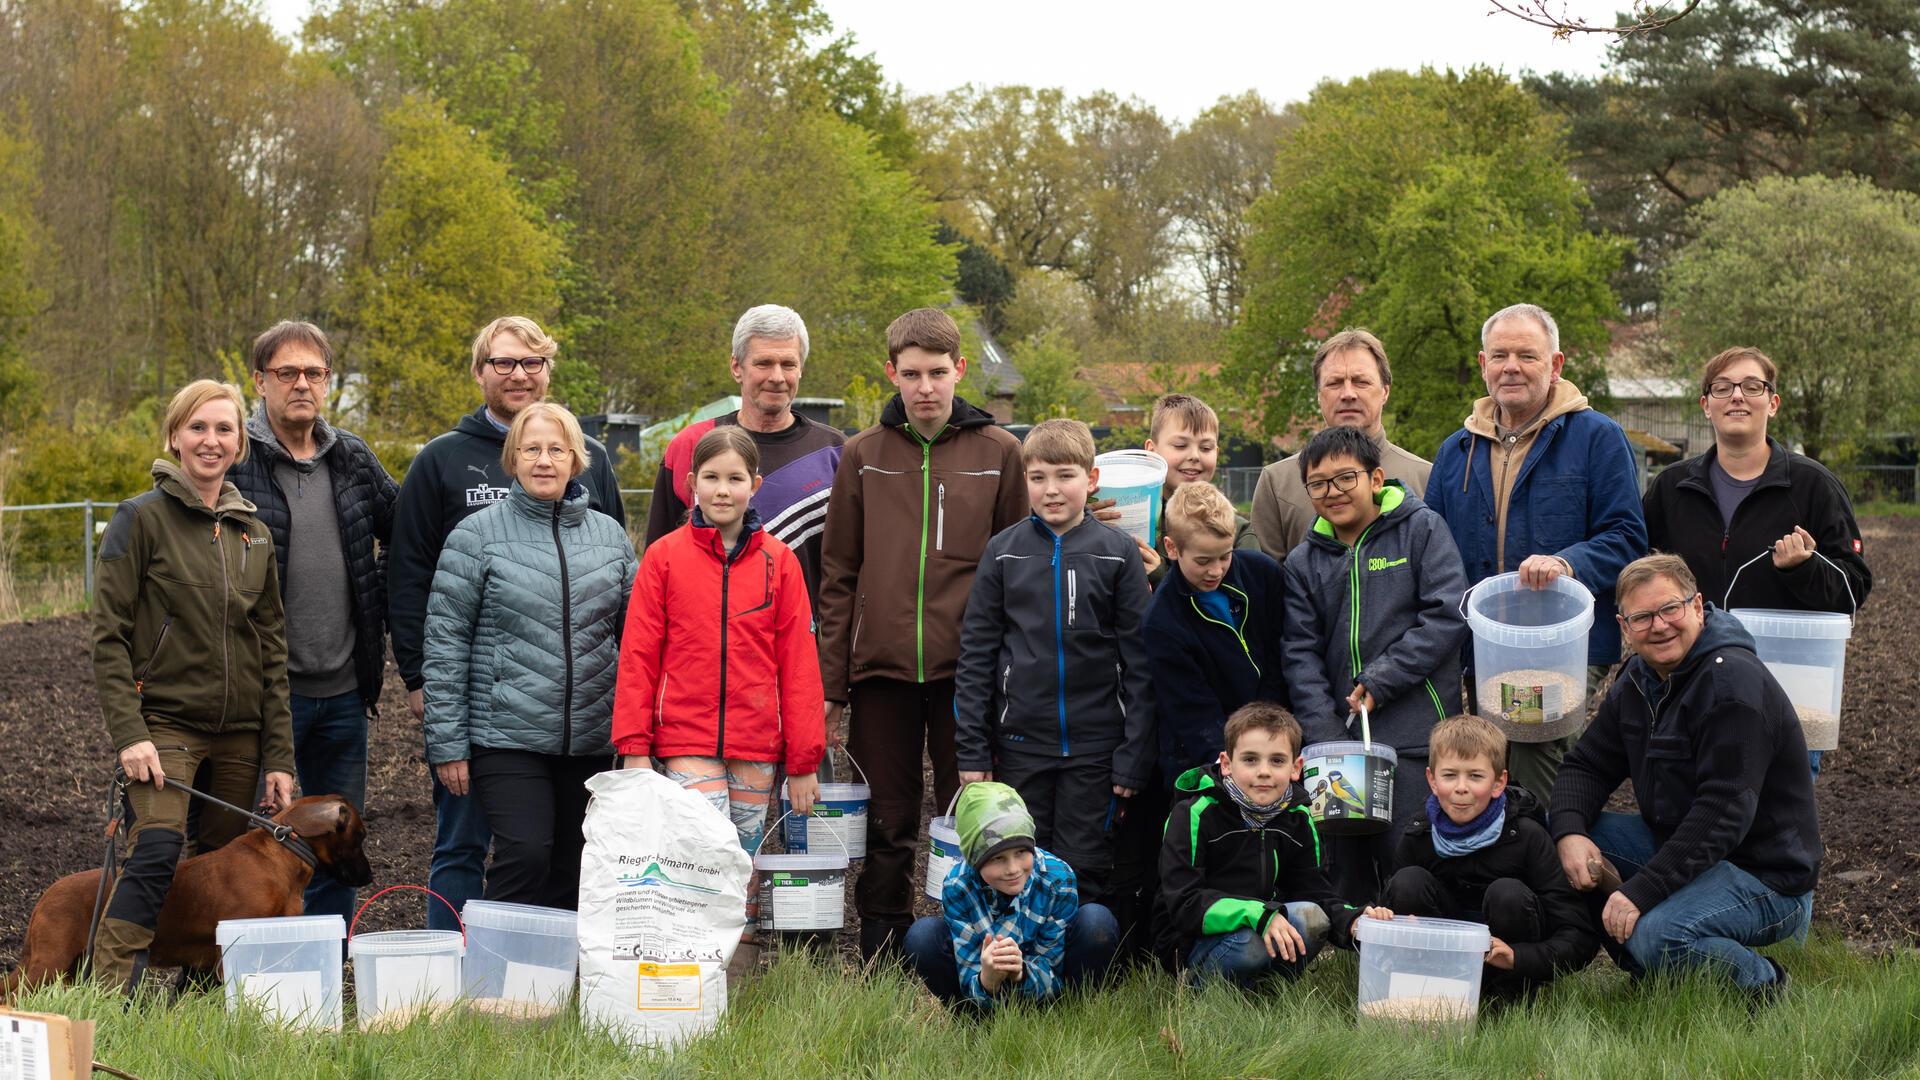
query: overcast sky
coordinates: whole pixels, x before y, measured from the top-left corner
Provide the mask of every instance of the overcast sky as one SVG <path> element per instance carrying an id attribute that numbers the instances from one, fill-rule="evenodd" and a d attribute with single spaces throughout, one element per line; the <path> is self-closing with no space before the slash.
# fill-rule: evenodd
<path id="1" fill-rule="evenodd" d="M 888 77 L 914 94 L 943 91 L 966 83 L 1062 86 L 1073 96 L 1100 89 L 1139 96 L 1172 121 L 1185 121 L 1223 95 L 1254 89 L 1276 104 L 1302 99 L 1322 79 L 1343 80 L 1383 68 L 1454 67 L 1483 63 L 1509 73 L 1558 70 L 1591 75 L 1600 72 L 1608 37 L 1591 33 L 1556 42 L 1549 31 L 1493 14 L 1487 0 L 971 0 L 950 6 L 895 0 L 820 0 L 839 30 L 855 33 L 863 50 L 875 53 Z M 270 17 L 283 32 L 293 35 L 310 7 L 310 0 L 264 0 Z M 1608 21 L 1620 4 L 1606 0 L 1566 0 L 1567 11 L 1597 23 Z"/>

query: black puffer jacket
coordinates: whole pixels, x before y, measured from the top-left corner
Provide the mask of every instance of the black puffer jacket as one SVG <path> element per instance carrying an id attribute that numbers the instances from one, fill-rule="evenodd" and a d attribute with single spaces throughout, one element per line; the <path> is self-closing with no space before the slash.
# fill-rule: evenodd
<path id="1" fill-rule="evenodd" d="M 351 580 L 352 616 L 356 638 L 354 663 L 357 687 L 369 711 L 374 708 L 380 693 L 385 662 L 387 598 L 385 553 L 390 541 L 398 488 L 366 442 L 352 433 L 318 421 L 314 431 L 319 454 L 325 458 L 336 507 L 340 538 Z M 292 460 L 272 432 L 263 412 L 257 411 L 246 423 L 251 450 L 246 459 L 231 468 L 226 476 L 244 498 L 256 505 L 256 516 L 272 536 L 283 599 L 286 585 L 291 515 L 286 496 L 272 476 L 275 463 Z"/>
<path id="2" fill-rule="evenodd" d="M 1538 981 L 1586 967 L 1601 944 L 1582 901 L 1567 882 L 1537 799 L 1523 788 L 1510 784 L 1506 789 L 1507 809 L 1500 837 L 1487 847 L 1462 856 L 1442 857 L 1433 848 L 1431 823 L 1426 813 L 1417 814 L 1402 835 L 1396 855 L 1397 867 L 1418 866 L 1428 870 L 1469 911 L 1481 911 L 1486 888 L 1497 879 L 1510 878 L 1523 882 L 1539 898 L 1546 939 L 1539 942 L 1508 942 L 1514 953 L 1514 973 Z"/>

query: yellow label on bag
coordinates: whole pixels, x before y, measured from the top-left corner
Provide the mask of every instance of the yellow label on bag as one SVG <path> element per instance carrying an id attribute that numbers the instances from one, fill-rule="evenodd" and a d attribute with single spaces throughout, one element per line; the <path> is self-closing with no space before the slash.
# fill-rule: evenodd
<path id="1" fill-rule="evenodd" d="M 676 1011 L 698 1011 L 701 1006 L 701 971 L 699 963 L 682 963 L 670 964 L 643 962 L 638 965 L 636 1008 L 643 1010 Z"/>

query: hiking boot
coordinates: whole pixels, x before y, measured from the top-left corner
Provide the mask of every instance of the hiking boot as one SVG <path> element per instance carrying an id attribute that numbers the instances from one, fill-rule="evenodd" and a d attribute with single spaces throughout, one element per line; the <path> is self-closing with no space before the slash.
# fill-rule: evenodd
<path id="1" fill-rule="evenodd" d="M 863 921 L 860 928 L 859 953 L 863 963 L 870 967 L 880 964 L 903 964 L 905 959 L 903 943 L 907 927 L 868 921 Z"/>

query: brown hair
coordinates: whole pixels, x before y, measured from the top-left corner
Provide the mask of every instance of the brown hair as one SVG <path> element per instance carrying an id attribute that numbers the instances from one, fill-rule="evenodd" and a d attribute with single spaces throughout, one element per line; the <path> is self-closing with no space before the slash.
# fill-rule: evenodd
<path id="1" fill-rule="evenodd" d="M 729 425 L 713 427 L 696 442 L 689 470 L 696 475 L 705 463 L 727 452 L 736 453 L 741 457 L 751 475 L 759 475 L 760 457 L 758 446 L 747 431 L 737 425 Z"/>
<path id="2" fill-rule="evenodd" d="M 1091 472 L 1096 452 L 1095 444 L 1089 426 L 1080 420 L 1059 418 L 1042 422 L 1031 429 L 1022 446 L 1022 466 L 1030 466 L 1036 463 L 1058 465 L 1076 465 Z"/>
<path id="3" fill-rule="evenodd" d="M 325 367 L 333 367 L 334 354 L 326 334 L 314 323 L 284 319 L 257 336 L 252 344 L 250 356 L 251 370 L 262 373 L 280 349 L 291 344 L 304 344 L 318 352 Z"/>
<path id="4" fill-rule="evenodd" d="M 523 316 L 511 315 L 497 318 L 482 327 L 472 342 L 472 369 L 477 372 L 481 364 L 489 358 L 492 340 L 501 333 L 510 333 L 536 354 L 551 360 L 557 352 L 557 342 L 542 329 L 536 321 Z"/>
<path id="5" fill-rule="evenodd" d="M 1390 365 L 1383 346 L 1377 337 L 1364 328 L 1353 328 L 1335 334 L 1324 341 L 1316 351 L 1312 365 L 1312 373 L 1316 391 L 1318 390 L 1325 361 L 1336 353 L 1351 349 L 1361 349 L 1371 354 L 1376 363 L 1382 385 L 1390 387 L 1392 380 Z"/>
<path id="6" fill-rule="evenodd" d="M 1507 770 L 1507 738 L 1501 730 L 1489 720 L 1476 714 L 1450 716 L 1434 725 L 1429 734 L 1429 762 L 1436 765 L 1445 757 L 1465 760 L 1486 756 L 1496 774 Z"/>
<path id="7" fill-rule="evenodd" d="M 1197 435 L 1211 431 L 1217 434 L 1220 426 L 1216 412 L 1199 398 L 1183 393 L 1171 393 L 1160 396 L 1154 403 L 1150 414 L 1149 437 L 1158 440 L 1163 426 L 1169 420 L 1177 421 L 1190 432 Z"/>
<path id="8" fill-rule="evenodd" d="M 520 445 L 527 427 L 534 419 L 547 419 L 560 427 L 564 441 L 572 452 L 569 478 L 578 477 L 589 467 L 590 462 L 583 432 L 577 420 L 571 412 L 559 404 L 544 401 L 531 404 L 515 416 L 504 439 L 500 458 L 503 469 L 509 477 L 517 477 L 520 464 L 519 457 Z"/>
<path id="9" fill-rule="evenodd" d="M 1741 360 L 1753 360 L 1759 365 L 1767 382 L 1772 385 L 1777 383 L 1777 369 L 1775 363 L 1759 349 L 1745 346 L 1738 346 L 1723 350 L 1708 361 L 1703 371 L 1700 393 L 1702 397 L 1708 396 L 1710 385 L 1725 370 Z"/>
<path id="10" fill-rule="evenodd" d="M 1690 594 L 1698 591 L 1697 580 L 1685 561 L 1679 556 L 1655 551 L 1630 563 L 1619 573 L 1616 583 L 1616 605 L 1623 602 L 1627 594 L 1661 577 L 1669 578 L 1684 591 Z"/>
<path id="11" fill-rule="evenodd" d="M 1297 720 L 1288 710 L 1274 703 L 1263 701 L 1255 701 L 1242 706 L 1231 714 L 1225 724 L 1223 734 L 1223 745 L 1230 758 L 1235 749 L 1238 740 L 1247 733 L 1256 729 L 1287 738 L 1292 753 L 1297 757 L 1302 751 L 1302 730 Z"/>
<path id="12" fill-rule="evenodd" d="M 961 343 L 959 328 L 951 316 L 941 309 L 928 307 L 911 310 L 897 317 L 888 327 L 886 333 L 889 363 L 896 363 L 900 353 L 911 346 L 959 359 Z"/>
<path id="13" fill-rule="evenodd" d="M 1234 506 L 1221 491 L 1212 484 L 1203 482 L 1190 482 L 1179 485 L 1167 501 L 1164 513 L 1164 529 L 1177 543 L 1184 544 L 1201 532 L 1220 539 L 1234 538 L 1236 530 Z"/>
<path id="14" fill-rule="evenodd" d="M 243 462 L 247 458 L 251 441 L 245 430 L 246 410 L 242 393 L 236 384 L 208 379 L 200 379 L 189 383 L 178 391 L 170 402 L 163 419 L 163 450 L 177 461 L 182 460 L 179 451 L 172 445 L 174 436 L 202 406 L 212 401 L 224 399 L 231 402 L 235 410 L 235 418 L 239 441 L 235 463 Z"/>

